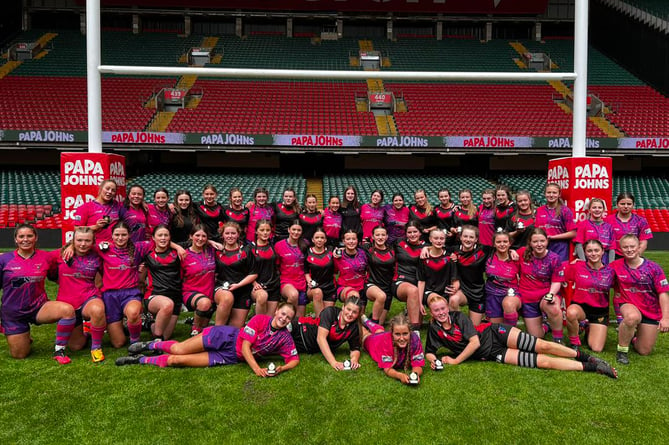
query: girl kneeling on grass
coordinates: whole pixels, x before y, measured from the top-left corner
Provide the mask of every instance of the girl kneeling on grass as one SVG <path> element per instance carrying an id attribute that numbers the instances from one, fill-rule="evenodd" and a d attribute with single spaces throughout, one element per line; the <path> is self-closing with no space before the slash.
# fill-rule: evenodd
<path id="1" fill-rule="evenodd" d="M 296 310 L 292 304 L 283 302 L 278 307 L 273 317 L 261 314 L 254 316 L 243 329 L 227 325 L 206 327 L 201 334 L 181 342 L 171 341 L 158 341 L 137 343 L 128 348 L 128 352 L 133 355 L 118 358 L 115 363 L 119 366 L 134 364 L 152 365 L 162 367 L 210 367 L 237 363 L 245 361 L 258 377 L 271 377 L 296 367 L 300 361 L 292 337 L 286 328 L 294 317 Z M 257 363 L 257 358 L 277 354 L 283 357 L 285 364 L 274 369 L 262 368 Z M 146 356 L 142 353 L 154 353 L 162 351 L 166 354 L 155 356 Z"/>
<path id="2" fill-rule="evenodd" d="M 426 356 L 433 370 L 437 368 L 437 352 L 440 347 L 446 347 L 457 356 L 442 356 L 441 361 L 446 364 L 457 365 L 469 359 L 487 361 L 494 361 L 504 364 L 510 364 L 523 367 L 592 372 L 606 375 L 612 378 L 617 378 L 617 372 L 604 360 L 553 342 L 543 340 L 521 331 L 517 328 L 502 324 L 483 323 L 475 327 L 469 318 L 460 312 L 450 312 L 446 299 L 441 296 L 432 294 L 427 301 L 433 321 L 429 325 L 426 346 Z"/>
<path id="3" fill-rule="evenodd" d="M 383 327 L 363 317 L 363 346 L 373 359 L 387 376 L 398 380 L 404 384 L 411 384 L 410 374 L 416 374 L 415 383 L 419 382 L 423 367 L 425 363 L 422 345 L 418 334 L 410 330 L 410 322 L 406 315 L 400 314 L 391 319 L 389 332 L 384 332 Z"/>

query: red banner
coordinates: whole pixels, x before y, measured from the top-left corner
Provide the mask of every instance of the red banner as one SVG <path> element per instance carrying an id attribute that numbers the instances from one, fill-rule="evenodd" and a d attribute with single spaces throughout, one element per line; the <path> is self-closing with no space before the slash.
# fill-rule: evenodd
<path id="1" fill-rule="evenodd" d="M 125 172 L 125 157 L 120 155 L 100 153 L 61 153 L 61 205 L 63 217 L 62 228 L 62 240 L 64 244 L 72 239 L 74 224 L 75 209 L 87 202 L 93 200 L 97 197 L 100 184 L 107 179 L 113 179 L 117 184 L 117 200 L 124 200 L 126 195 Z"/>
<path id="2" fill-rule="evenodd" d="M 611 210 L 607 207 L 612 201 L 613 182 L 612 173 L 612 159 L 605 157 L 590 157 L 574 158 L 570 157 L 549 160 L 548 183 L 558 183 L 562 190 L 562 197 L 565 202 L 574 212 L 576 222 L 585 220 L 587 216 L 587 208 L 591 198 L 602 198 L 607 205 L 606 212 Z"/>

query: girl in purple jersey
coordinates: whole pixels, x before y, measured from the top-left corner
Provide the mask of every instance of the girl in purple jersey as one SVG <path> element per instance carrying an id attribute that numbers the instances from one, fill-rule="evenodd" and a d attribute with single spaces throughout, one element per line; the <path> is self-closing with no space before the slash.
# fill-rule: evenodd
<path id="1" fill-rule="evenodd" d="M 249 210 L 244 205 L 242 192 L 237 186 L 230 189 L 228 198 L 229 202 L 228 206 L 224 210 L 224 222 L 234 222 L 239 225 L 242 232 L 240 239 L 243 243 L 246 239 L 246 233 L 249 217 Z"/>
<path id="2" fill-rule="evenodd" d="M 587 261 L 578 260 L 566 266 L 565 277 L 568 281 L 574 282 L 574 293 L 566 311 L 567 327 L 571 347 L 575 349 L 581 347 L 581 341 L 579 335 L 579 324 L 583 322 L 587 326 L 586 331 L 587 343 L 592 351 L 601 352 L 604 348 L 607 335 L 607 330 L 609 319 L 609 295 L 614 279 L 614 271 L 603 263 L 604 248 L 599 240 L 592 239 L 585 242 L 583 246 L 585 256 Z"/>
<path id="3" fill-rule="evenodd" d="M 18 249 L 0 255 L 0 281 L 2 285 L 2 305 L 0 309 L 0 319 L 8 345 L 9 353 L 13 358 L 22 359 L 28 356 L 31 350 L 30 324 L 43 324 L 56 323 L 56 344 L 53 358 L 60 364 L 70 363 L 70 359 L 65 354 L 65 348 L 76 323 L 75 310 L 70 304 L 57 301 L 49 301 L 45 290 L 44 281 L 56 262 L 56 255 L 36 249 L 38 238 L 36 230 L 30 224 L 21 224 L 14 230 L 14 240 Z"/>
<path id="4" fill-rule="evenodd" d="M 561 305 L 561 299 L 559 295 L 561 284 L 564 280 L 564 273 L 561 262 L 557 254 L 548 250 L 548 239 L 543 229 L 535 228 L 530 234 L 527 247 L 519 250 L 520 260 L 520 272 L 519 289 L 520 295 L 509 295 L 503 299 L 504 322 L 512 326 L 516 326 L 519 312 L 523 315 L 528 332 L 536 337 L 543 338 L 548 329 L 552 330 L 553 341 L 562 342 L 563 338 L 563 323 Z M 542 314 L 546 314 L 549 326 L 542 325 Z"/>
<path id="5" fill-rule="evenodd" d="M 277 261 L 281 278 L 280 282 L 281 296 L 290 303 L 297 307 L 297 314 L 299 318 L 304 315 L 306 306 L 308 302 L 306 291 L 305 270 L 304 266 L 306 246 L 302 245 L 302 228 L 298 220 L 294 220 L 289 229 L 289 237 L 276 243 L 274 247 L 277 257 Z"/>
<path id="6" fill-rule="evenodd" d="M 169 226 L 172 214 L 168 204 L 169 202 L 169 195 L 167 189 L 160 187 L 154 193 L 153 204 L 148 204 L 148 232 L 153 234 L 153 230 L 159 225 Z"/>
<path id="7" fill-rule="evenodd" d="M 584 261 L 586 259 L 583 245 L 587 241 L 593 239 L 600 241 L 605 251 L 601 261 L 606 265 L 610 263 L 615 257 L 614 243 L 612 226 L 603 220 L 603 215 L 605 211 L 605 204 L 603 200 L 598 198 L 592 198 L 589 202 L 587 208 L 589 215 L 588 219 L 580 222 L 577 226 L 577 233 L 574 239 L 575 246 L 574 251 L 577 258 Z"/>
<path id="8" fill-rule="evenodd" d="M 505 185 L 497 185 L 495 193 L 495 213 L 494 217 L 495 219 L 494 223 L 495 231 L 501 230 L 505 230 L 511 217 L 515 213 L 516 205 L 511 199 L 511 191 L 509 187 Z"/>
<path id="9" fill-rule="evenodd" d="M 351 185 L 345 189 L 343 199 L 341 203 L 340 213 L 342 214 L 342 227 L 340 233 L 342 240 L 345 233 L 352 230 L 358 234 L 358 239 L 362 240 L 362 229 L 360 215 L 361 206 L 359 201 L 357 189 Z"/>
<path id="10" fill-rule="evenodd" d="M 478 217 L 479 213 L 477 208 L 473 202 L 472 193 L 470 189 L 465 189 L 459 192 L 459 203 L 453 215 L 453 225 L 451 228 L 451 232 L 453 235 L 453 243 L 459 242 L 459 238 L 463 225 L 469 225 L 478 226 Z"/>
<path id="11" fill-rule="evenodd" d="M 534 227 L 535 219 L 535 213 L 530 192 L 526 190 L 519 190 L 516 194 L 516 210 L 507 221 L 506 231 L 512 239 L 512 249 L 518 249 L 527 244 L 527 238 Z"/>
<path id="12" fill-rule="evenodd" d="M 155 321 L 150 328 L 153 338 L 168 339 L 172 336 L 182 305 L 181 261 L 176 250 L 171 247 L 171 237 L 167 226 L 161 224 L 154 228 L 153 233 L 154 248 L 144 256 L 143 263 L 147 271 L 147 284 L 144 299 L 144 305 L 146 310 L 155 317 Z"/>
<path id="13" fill-rule="evenodd" d="M 446 235 L 446 242 L 448 246 L 454 244 L 455 238 L 455 233 L 451 231 L 454 225 L 453 217 L 456 209 L 455 203 L 451 201 L 450 190 L 443 188 L 439 190 L 438 195 L 439 205 L 433 209 L 433 218 L 437 228 L 441 229 Z"/>
<path id="14" fill-rule="evenodd" d="M 374 228 L 380 225 L 383 225 L 384 211 L 383 206 L 384 208 L 383 200 L 384 196 L 383 191 L 377 189 L 372 192 L 370 199 L 370 203 L 363 204 L 361 208 L 360 215 L 362 230 L 362 237 L 363 242 L 371 242 L 372 232 Z"/>
<path id="15" fill-rule="evenodd" d="M 336 281 L 337 289 L 337 295 L 342 302 L 351 296 L 355 296 L 360 297 L 362 301 L 366 303 L 365 288 L 365 284 L 367 276 L 367 258 L 362 248 L 358 247 L 359 241 L 357 232 L 351 229 L 343 235 L 343 239 L 344 247 L 335 250 L 333 254 L 337 277 Z"/>
<path id="16" fill-rule="evenodd" d="M 367 299 L 373 302 L 372 315 L 372 321 L 384 325 L 387 314 L 391 307 L 393 296 L 392 289 L 396 260 L 394 249 L 387 245 L 387 232 L 385 228 L 381 226 L 377 226 L 372 233 L 372 243 L 362 245 L 367 257 L 368 280 L 365 284 L 365 292 Z"/>
<path id="17" fill-rule="evenodd" d="M 258 377 L 272 377 L 296 367 L 299 363 L 299 357 L 292 338 L 287 328 L 295 314 L 295 309 L 291 304 L 283 302 L 279 305 L 273 317 L 260 314 L 253 317 L 243 329 L 232 326 L 208 326 L 202 333 L 183 342 L 169 341 L 156 341 L 139 343 L 128 348 L 128 352 L 133 355 L 118 358 L 115 362 L 117 366 L 136 364 L 150 365 L 162 367 L 209 367 L 233 364 L 245 361 Z M 277 353 L 283 357 L 285 364 L 272 369 L 259 367 L 257 359 Z M 157 356 L 145 356 L 156 353 L 163 353 Z"/>
<path id="18" fill-rule="evenodd" d="M 417 284 L 417 271 L 420 260 L 420 256 L 425 243 L 421 238 L 421 231 L 417 222 L 411 221 L 406 226 L 406 238 L 395 243 L 396 267 L 394 279 L 391 289 L 393 294 L 401 301 L 405 302 L 408 316 L 413 330 L 420 330 L 422 307 L 422 296 L 419 294 Z"/>
<path id="19" fill-rule="evenodd" d="M 622 192 L 617 196 L 616 203 L 617 212 L 607 216 L 606 220 L 612 227 L 614 235 L 614 246 L 616 253 L 616 258 L 623 258 L 623 253 L 619 245 L 619 241 L 625 234 L 633 234 L 640 240 L 639 253 L 642 256 L 647 248 L 648 240 L 654 237 L 647 220 L 643 217 L 633 213 L 635 201 L 634 195 L 628 192 Z"/>
<path id="20" fill-rule="evenodd" d="M 312 238 L 312 245 L 307 251 L 305 259 L 305 280 L 307 284 L 307 296 L 309 300 L 313 301 L 314 312 L 317 318 L 325 307 L 335 306 L 336 298 L 336 290 L 334 282 L 334 277 L 335 269 L 332 251 L 326 244 L 327 240 L 326 234 L 322 228 L 317 228 Z"/>
<path id="21" fill-rule="evenodd" d="M 449 311 L 449 305 L 443 297 L 433 294 L 428 302 L 433 320 L 428 327 L 425 358 L 431 363 L 431 369 L 437 369 L 437 351 L 444 346 L 456 356 L 445 355 L 441 357 L 441 362 L 450 365 L 458 365 L 467 360 L 495 361 L 502 364 L 507 364 L 529 368 L 538 368 L 571 371 L 594 372 L 613 378 L 617 378 L 617 371 L 604 360 L 559 344 L 546 341 L 507 325 L 486 323 L 476 326 L 461 312 Z"/>
<path id="22" fill-rule="evenodd" d="M 97 242 L 105 241 L 110 243 L 111 239 L 111 226 L 125 217 L 126 209 L 116 200 L 117 194 L 117 184 L 112 180 L 104 180 L 101 184 L 96 198 L 92 201 L 87 202 L 76 209 L 75 224 L 75 228 L 79 226 L 86 226 L 90 228 L 94 231 Z"/>
<path id="23" fill-rule="evenodd" d="M 214 300 L 217 306 L 215 316 L 215 325 L 221 325 L 228 324 L 240 328 L 244 325 L 252 302 L 251 292 L 253 288 L 252 284 L 258 276 L 254 268 L 253 257 L 250 247 L 246 249 L 242 246 L 240 239 L 241 231 L 240 227 L 234 222 L 226 222 L 222 229 L 223 249 L 216 252 L 217 262 L 216 287 L 214 294 Z"/>
<path id="24" fill-rule="evenodd" d="M 496 194 L 495 190 L 487 189 L 482 192 L 482 203 L 478 209 L 478 221 L 477 226 L 479 230 L 479 242 L 483 245 L 492 246 L 492 236 L 495 231 L 496 220 L 495 219 L 496 211 L 495 198 Z"/>
<path id="25" fill-rule="evenodd" d="M 561 190 L 558 184 L 550 183 L 545 188 L 545 192 L 546 204 L 537 209 L 535 219 L 535 226 L 542 229 L 546 232 L 549 242 L 549 250 L 556 253 L 559 257 L 561 261 L 569 261 L 569 245 L 571 241 L 576 235 L 577 230 L 574 220 L 574 215 L 572 210 L 564 204 L 560 196 Z"/>
<path id="26" fill-rule="evenodd" d="M 305 199 L 304 207 L 298 218 L 303 229 L 303 240 L 307 245 L 311 245 L 312 239 L 315 232 L 323 223 L 323 216 L 317 207 L 317 199 L 315 194 L 308 194 Z"/>
<path id="27" fill-rule="evenodd" d="M 256 226 L 258 221 L 262 220 L 271 221 L 274 225 L 274 219 L 275 215 L 273 207 L 268 203 L 269 195 L 268 190 L 262 187 L 257 187 L 253 193 L 253 202 L 247 203 L 246 207 L 249 209 L 249 218 L 247 227 L 246 238 L 249 243 L 254 241 Z"/>
<path id="28" fill-rule="evenodd" d="M 193 227 L 200 224 L 195 207 L 193 203 L 191 193 L 187 190 L 181 189 L 176 191 L 174 199 L 174 213 L 171 218 L 170 231 L 172 240 L 177 243 L 182 243 L 188 241 Z"/>
<path id="29" fill-rule="evenodd" d="M 392 204 L 388 204 L 384 206 L 384 226 L 386 227 L 388 234 L 388 243 L 392 244 L 404 238 L 407 225 L 409 221 L 409 209 L 405 205 L 404 198 L 401 193 L 395 193 L 392 197 Z"/>
<path id="30" fill-rule="evenodd" d="M 416 221 L 419 223 L 422 229 L 422 236 L 423 240 L 428 241 L 430 231 L 436 227 L 436 223 L 433 214 L 433 209 L 424 190 L 419 188 L 414 194 L 414 203 L 409 208 L 409 219 Z"/>
<path id="31" fill-rule="evenodd" d="M 619 241 L 624 258 L 617 260 L 610 264 L 615 274 L 615 288 L 614 301 L 618 300 L 623 319 L 618 329 L 617 361 L 622 364 L 629 364 L 629 359 L 628 355 L 630 342 L 639 355 L 648 355 L 652 352 L 659 332 L 669 332 L 669 283 L 662 268 L 657 264 L 640 256 L 640 242 L 635 235 L 624 235 Z"/>
<path id="32" fill-rule="evenodd" d="M 382 326 L 363 318 L 363 326 L 362 341 L 364 349 L 369 353 L 371 357 L 384 372 L 387 376 L 397 380 L 406 385 L 419 383 L 425 363 L 423 349 L 419 335 L 410 329 L 409 319 L 403 313 L 391 319 L 389 332 L 385 332 Z M 412 382 L 410 378 L 411 373 L 417 378 Z"/>
<path id="33" fill-rule="evenodd" d="M 102 272 L 102 260 L 93 250 L 94 236 L 93 231 L 87 227 L 78 227 L 74 232 L 72 244 L 75 253 L 68 261 L 64 261 L 58 253 L 57 268 L 59 289 L 56 300 L 71 305 L 75 311 L 77 322 L 67 345 L 73 350 L 80 350 L 86 345 L 87 339 L 83 329 L 83 320 L 90 320 L 91 353 L 92 361 L 96 363 L 101 362 L 105 359 L 102 349 L 102 341 L 106 326 L 105 308 L 101 295 L 100 290 L 96 285 L 96 280 Z"/>
<path id="34" fill-rule="evenodd" d="M 327 237 L 327 245 L 330 247 L 336 247 L 339 243 L 342 220 L 342 217 L 340 211 L 340 199 L 336 196 L 331 196 L 328 201 L 328 207 L 323 212 L 323 220 L 322 225 Z"/>
<path id="35" fill-rule="evenodd" d="M 130 228 L 130 238 L 134 243 L 145 241 L 150 238 L 148 229 L 149 213 L 148 206 L 145 201 L 145 190 L 141 185 L 135 184 L 128 189 L 128 194 L 123 204 L 126 210 L 124 220 Z"/>
<path id="36" fill-rule="evenodd" d="M 255 311 L 258 314 L 265 314 L 270 315 L 274 313 L 279 302 L 280 298 L 280 279 L 276 264 L 278 259 L 274 249 L 271 243 L 271 237 L 272 227 L 270 221 L 262 220 L 256 224 L 256 237 L 255 242 L 251 244 L 251 252 L 254 257 L 254 262 L 258 275 L 253 284 L 253 289 L 251 293 L 251 298 L 256 302 Z"/>
<path id="37" fill-rule="evenodd" d="M 485 272 L 486 276 L 485 291 L 485 297 L 486 301 L 485 308 L 488 319 L 493 323 L 502 323 L 504 319 L 503 302 L 504 298 L 510 295 L 512 296 L 518 294 L 518 275 L 520 271 L 520 265 L 518 261 L 514 261 L 511 257 L 510 250 L 510 238 L 508 233 L 504 232 L 496 232 L 493 237 L 494 252 L 487 259 L 485 263 Z"/>
<path id="38" fill-rule="evenodd" d="M 200 221 L 204 226 L 207 232 L 208 239 L 218 242 L 221 240 L 220 236 L 219 227 L 224 221 L 224 212 L 223 208 L 218 202 L 218 193 L 216 187 L 212 184 L 206 184 L 203 189 L 202 196 L 203 200 L 195 206 Z"/>

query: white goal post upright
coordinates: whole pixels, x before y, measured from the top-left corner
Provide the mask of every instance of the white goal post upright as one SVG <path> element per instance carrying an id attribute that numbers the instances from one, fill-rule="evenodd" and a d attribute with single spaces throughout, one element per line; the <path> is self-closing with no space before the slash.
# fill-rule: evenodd
<path id="1" fill-rule="evenodd" d="M 391 72 L 375 71 L 282 70 L 213 68 L 124 66 L 100 65 L 100 0 L 86 0 L 88 88 L 88 151 L 92 153 L 102 152 L 101 99 L 101 73 L 125 75 L 200 75 L 204 76 L 264 79 L 353 80 L 378 79 L 399 81 L 404 80 L 443 81 L 469 80 L 490 81 L 500 80 L 507 81 L 525 81 L 574 80 L 572 157 L 585 157 L 586 152 L 587 86 L 588 0 L 575 0 L 574 43 L 574 72 L 551 73 L 501 72 L 444 72 L 396 71 Z"/>

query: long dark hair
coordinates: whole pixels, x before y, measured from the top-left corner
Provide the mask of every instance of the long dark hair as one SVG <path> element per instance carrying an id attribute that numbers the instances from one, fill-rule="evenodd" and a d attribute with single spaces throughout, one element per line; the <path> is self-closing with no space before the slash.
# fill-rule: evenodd
<path id="1" fill-rule="evenodd" d="M 175 192 L 174 199 L 174 206 L 175 210 L 174 219 L 175 224 L 173 226 L 181 228 L 184 226 L 184 215 L 181 209 L 178 204 L 178 197 L 181 195 L 186 195 L 190 198 L 190 203 L 188 207 L 185 211 L 186 215 L 192 222 L 193 226 L 199 224 L 199 219 L 196 212 L 191 194 L 188 190 L 184 189 L 180 189 Z"/>

